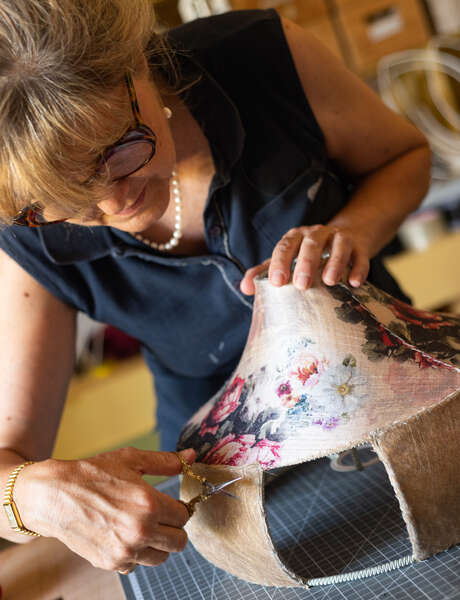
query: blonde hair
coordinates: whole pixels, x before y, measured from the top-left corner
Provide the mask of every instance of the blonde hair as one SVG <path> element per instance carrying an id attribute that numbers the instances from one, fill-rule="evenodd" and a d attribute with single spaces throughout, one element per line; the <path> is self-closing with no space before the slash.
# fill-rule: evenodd
<path id="1" fill-rule="evenodd" d="M 126 72 L 136 73 L 145 67 L 145 52 L 164 54 L 167 50 L 162 39 L 154 34 L 155 17 L 152 0 L 0 0 L 0 220 L 7 223 L 24 206 L 33 202 L 77 215 L 94 203 L 97 193 L 93 184 L 85 183 L 94 171 L 102 150 L 121 137 L 132 122 L 128 95 L 123 83 Z"/>

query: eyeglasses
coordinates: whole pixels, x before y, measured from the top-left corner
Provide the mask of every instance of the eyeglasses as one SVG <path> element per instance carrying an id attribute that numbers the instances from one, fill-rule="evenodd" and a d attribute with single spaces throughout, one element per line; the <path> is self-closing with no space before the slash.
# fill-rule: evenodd
<path id="1" fill-rule="evenodd" d="M 104 150 L 94 176 L 103 176 L 112 182 L 116 182 L 129 176 L 146 166 L 154 156 L 156 149 L 156 136 L 150 128 L 141 121 L 140 112 L 134 85 L 131 75 L 126 73 L 125 79 L 131 103 L 132 110 L 135 121 L 135 126 L 131 128 L 116 142 Z M 37 227 L 54 224 L 61 223 L 68 219 L 63 219 L 47 221 L 43 214 L 43 208 L 37 203 L 33 203 L 20 211 L 13 219 L 13 224 L 31 227 Z"/>

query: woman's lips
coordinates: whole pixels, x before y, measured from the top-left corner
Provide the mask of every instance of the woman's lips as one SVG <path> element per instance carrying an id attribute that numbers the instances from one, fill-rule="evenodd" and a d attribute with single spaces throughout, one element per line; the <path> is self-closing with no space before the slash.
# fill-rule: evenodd
<path id="1" fill-rule="evenodd" d="M 146 188 L 145 186 L 143 190 L 137 199 L 132 205 L 125 209 L 116 213 L 116 216 L 130 216 L 134 214 L 139 208 L 142 204 L 144 200 L 145 196 Z"/>

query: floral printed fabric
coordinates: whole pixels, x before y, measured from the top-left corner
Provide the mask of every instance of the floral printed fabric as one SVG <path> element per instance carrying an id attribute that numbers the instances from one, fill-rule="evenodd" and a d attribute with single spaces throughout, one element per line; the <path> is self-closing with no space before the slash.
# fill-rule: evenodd
<path id="1" fill-rule="evenodd" d="M 412 356 L 423 366 L 427 366 L 435 359 L 460 367 L 460 317 L 454 315 L 435 313 L 415 309 L 373 286 L 367 283 L 351 293 L 345 286 L 330 287 L 330 293 L 342 302 L 337 311 L 337 316 L 347 322 L 354 323 L 361 322 L 366 325 L 366 351 L 370 359 L 391 354 L 402 361 Z M 403 344 L 389 336 L 383 335 L 385 328 L 407 344 Z M 375 331 L 375 319 L 381 324 L 376 335 Z"/>
<path id="2" fill-rule="evenodd" d="M 384 294 L 369 284 L 359 290 L 359 294 L 343 285 L 328 288 L 320 283 L 312 289 L 302 293 L 291 285 L 276 289 L 263 279 L 257 284 L 252 325 L 246 347 L 236 371 L 221 391 L 196 413 L 186 425 L 179 440 L 178 448 L 194 447 L 198 453 L 198 460 L 205 463 L 239 466 L 257 462 L 265 469 L 294 464 L 343 449 L 366 439 L 372 431 L 404 419 L 433 405 L 458 389 L 460 382 L 459 356 L 460 322 L 459 318 L 419 311 Z"/>

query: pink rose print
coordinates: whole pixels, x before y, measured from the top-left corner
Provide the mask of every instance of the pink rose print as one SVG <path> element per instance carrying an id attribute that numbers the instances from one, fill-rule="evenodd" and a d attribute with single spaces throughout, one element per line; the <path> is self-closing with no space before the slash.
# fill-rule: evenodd
<path id="1" fill-rule="evenodd" d="M 292 395 L 292 390 L 290 382 L 287 381 L 280 384 L 277 389 L 276 392 L 281 401 L 282 406 L 290 407 L 294 406 L 299 399 Z"/>
<path id="2" fill-rule="evenodd" d="M 251 458 L 250 462 L 258 462 L 265 469 L 272 468 L 277 464 L 281 457 L 280 454 L 280 449 L 281 445 L 279 442 L 275 442 L 268 439 L 261 440 L 251 448 L 250 457 Z"/>
<path id="3" fill-rule="evenodd" d="M 213 408 L 209 416 L 209 417 L 214 423 L 218 423 L 222 421 L 237 408 L 244 383 L 244 379 L 237 376 L 230 385 L 220 399 Z"/>
<path id="4" fill-rule="evenodd" d="M 202 460 L 203 463 L 210 464 L 223 464 L 233 466 L 237 466 L 247 462 L 246 458 L 248 452 L 255 443 L 255 434 L 247 434 L 236 436 L 231 433 L 220 440 L 205 456 Z"/>
<path id="5" fill-rule="evenodd" d="M 199 436 L 203 436 L 207 433 L 211 433 L 209 434 L 215 435 L 219 427 L 219 425 L 212 426 L 208 426 L 207 424 L 207 420 L 205 420 L 201 425 L 199 432 Z"/>
<path id="6" fill-rule="evenodd" d="M 280 384 L 278 388 L 276 394 L 277 392 L 278 397 L 282 397 L 282 396 L 287 394 L 291 394 L 292 390 L 291 386 L 289 382 L 285 382 Z"/>
<path id="7" fill-rule="evenodd" d="M 217 443 L 205 456 L 202 460 L 203 463 L 210 464 L 223 464 L 231 466 L 238 466 L 258 462 L 264 468 L 271 468 L 280 460 L 280 443 L 265 439 L 255 443 L 255 435 L 251 434 L 247 434 L 236 436 L 230 433 Z"/>
<path id="8" fill-rule="evenodd" d="M 221 422 L 233 412 L 238 406 L 241 393 L 245 380 L 237 376 L 228 387 L 220 399 L 214 406 L 207 417 L 203 422 L 199 431 L 199 435 L 202 436 L 209 432 L 214 436 L 220 426 L 216 425 Z"/>

